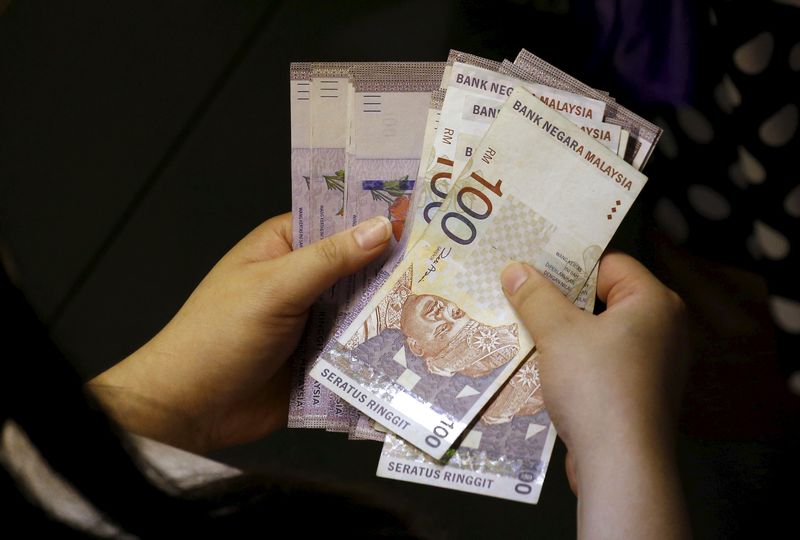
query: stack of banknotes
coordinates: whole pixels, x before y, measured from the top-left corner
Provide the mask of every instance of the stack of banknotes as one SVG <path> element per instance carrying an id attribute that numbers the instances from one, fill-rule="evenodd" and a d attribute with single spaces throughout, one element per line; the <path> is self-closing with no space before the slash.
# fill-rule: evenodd
<path id="1" fill-rule="evenodd" d="M 305 246 L 379 214 L 390 219 L 394 233 L 391 247 L 378 262 L 333 286 L 313 307 L 305 333 L 294 356 L 289 426 L 347 432 L 350 438 L 383 441 L 378 476 L 532 503 L 538 500 L 556 434 L 542 401 L 535 343 L 503 295 L 498 276 L 509 261 L 525 261 L 546 275 L 569 299 L 583 309 L 593 310 L 598 259 L 647 180 L 641 171 L 660 136 L 660 129 L 615 102 L 609 95 L 584 84 L 523 49 L 514 61 L 499 62 L 452 50 L 446 62 L 294 63 L 290 66 L 293 222 L 295 248 Z"/>

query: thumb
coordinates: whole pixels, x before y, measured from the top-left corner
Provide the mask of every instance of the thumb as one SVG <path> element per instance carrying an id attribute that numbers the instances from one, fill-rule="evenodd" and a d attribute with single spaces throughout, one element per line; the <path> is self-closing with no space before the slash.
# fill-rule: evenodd
<path id="1" fill-rule="evenodd" d="M 535 343 L 545 340 L 550 340 L 560 332 L 565 330 L 582 315 L 581 311 L 568 300 L 555 285 L 527 264 L 515 262 L 508 265 L 501 274 L 501 282 L 505 294 L 531 334 Z"/>
<path id="2" fill-rule="evenodd" d="M 350 275 L 378 257 L 388 245 L 392 232 L 391 224 L 386 217 L 376 216 L 352 228 L 323 239 L 268 262 L 271 267 L 268 274 L 279 277 L 275 292 L 300 311 L 306 311 L 322 293 L 344 276 Z"/>

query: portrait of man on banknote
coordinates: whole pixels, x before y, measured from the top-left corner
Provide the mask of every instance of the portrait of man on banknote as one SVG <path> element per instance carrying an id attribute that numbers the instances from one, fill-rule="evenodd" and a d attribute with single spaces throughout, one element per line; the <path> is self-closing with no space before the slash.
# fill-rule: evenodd
<path id="1" fill-rule="evenodd" d="M 400 329 L 406 338 L 406 342 L 411 352 L 423 359 L 428 370 L 434 374 L 449 377 L 456 373 L 474 377 L 481 377 L 510 361 L 519 350 L 518 330 L 516 324 L 495 327 L 484 324 L 472 318 L 453 302 L 435 295 L 411 295 L 404 301 L 400 322 Z"/>
<path id="2" fill-rule="evenodd" d="M 468 410 L 480 394 L 496 378 L 496 371 L 512 360 L 520 348 L 517 324 L 491 326 L 473 318 L 457 304 L 446 298 L 430 294 L 413 294 L 413 268 L 409 268 L 346 344 L 347 354 L 330 358 L 342 369 L 349 373 L 361 366 L 382 377 L 388 378 L 438 407 L 462 414 Z M 363 369 L 358 376 L 364 377 Z"/>

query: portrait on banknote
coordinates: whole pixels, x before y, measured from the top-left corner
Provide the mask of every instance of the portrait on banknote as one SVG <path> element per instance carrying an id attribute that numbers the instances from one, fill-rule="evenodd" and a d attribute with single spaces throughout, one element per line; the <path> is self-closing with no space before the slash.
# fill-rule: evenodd
<path id="1" fill-rule="evenodd" d="M 450 410 L 466 412 L 480 393 L 494 380 L 497 370 L 512 360 L 520 348 L 517 324 L 494 326 L 486 324 L 473 318 L 453 301 L 433 294 L 416 294 L 412 293 L 413 267 L 409 267 L 387 295 L 377 306 L 346 345 L 352 359 L 359 361 L 437 406 Z M 345 361 L 343 356 L 340 367 L 348 371 L 354 367 L 352 361 Z"/>
<path id="2" fill-rule="evenodd" d="M 453 302 L 433 294 L 417 295 L 411 294 L 404 302 L 401 314 L 400 329 L 406 338 L 406 344 L 412 353 L 424 359 L 425 365 L 430 373 L 449 377 L 456 373 L 474 377 L 480 377 L 505 364 L 512 359 L 519 349 L 518 329 L 515 323 L 497 327 L 482 323 L 472 318 Z"/>

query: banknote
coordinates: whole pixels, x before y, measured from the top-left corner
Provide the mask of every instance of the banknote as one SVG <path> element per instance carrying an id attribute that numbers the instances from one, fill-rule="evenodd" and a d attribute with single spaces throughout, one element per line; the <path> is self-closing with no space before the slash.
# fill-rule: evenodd
<path id="1" fill-rule="evenodd" d="M 591 90 L 592 95 L 607 95 L 607 93 L 594 90 L 561 71 L 553 68 L 553 73 L 559 77 L 561 90 L 538 83 L 536 78 L 529 77 L 524 79 L 530 83 L 522 85 L 549 107 L 567 116 L 574 123 L 597 140 L 619 155 L 624 155 L 624 151 L 620 152 L 620 139 L 622 130 L 619 126 L 602 121 L 605 106 L 605 102 L 584 96 L 577 92 Z M 475 146 L 485 133 L 486 125 L 482 128 L 480 123 L 489 124 L 496 116 L 497 111 L 505 98 L 502 94 L 500 99 L 490 91 L 479 95 L 467 95 L 461 113 L 462 126 L 453 128 L 454 135 L 458 140 L 456 154 L 453 167 L 456 171 L 460 170 L 462 163 L 471 156 Z M 512 75 L 508 69 L 514 66 L 512 62 L 505 60 L 499 65 L 472 55 L 465 55 L 456 51 L 451 51 L 451 58 L 478 67 L 471 73 L 466 73 L 461 77 L 464 82 L 498 88 L 510 87 L 521 82 L 516 76 L 513 81 L 499 79 L 490 72 L 495 71 L 502 75 Z M 582 307 L 589 302 L 594 303 L 596 273 L 596 268 L 579 299 Z M 417 216 L 417 220 L 421 227 L 425 226 L 424 221 Z"/>
<path id="2" fill-rule="evenodd" d="M 334 345 L 325 349 L 313 368 L 310 375 L 363 412 L 438 460 L 533 348 L 533 342 L 501 292 L 498 279 L 501 268 L 511 260 L 526 260 L 550 279 L 574 302 L 603 250 L 647 179 L 567 120 L 521 88 L 516 87 L 427 229 L 379 292 L 353 320 Z"/>
<path id="3" fill-rule="evenodd" d="M 412 189 L 405 199 L 401 199 L 405 208 L 402 208 L 402 232 L 397 243 L 393 243 L 383 264 L 378 271 L 371 273 L 365 281 L 358 306 L 362 307 L 366 305 L 374 294 L 383 284 L 401 260 L 406 248 L 410 230 L 408 223 L 408 209 L 413 206 L 414 198 L 419 196 L 419 189 Z M 426 117 L 419 165 L 414 179 L 418 180 L 423 171 L 427 168 L 430 160 L 430 153 L 425 150 L 431 148 L 430 143 L 435 135 L 442 102 L 444 95 L 444 91 L 440 89 L 432 91 Z M 357 420 L 350 425 L 349 438 L 356 440 L 383 440 L 386 432 L 373 429 L 373 420 L 357 412 Z M 401 216 L 391 215 L 390 219 L 393 223 L 393 230 L 396 234 L 397 228 L 394 224 Z M 337 335 L 345 330 L 345 325 L 340 325 Z M 416 180 L 415 187 L 419 184 Z M 389 211 L 393 210 L 391 205 Z"/>
<path id="4" fill-rule="evenodd" d="M 376 476 L 442 487 L 533 504 L 537 503 L 556 437 L 556 432 L 544 407 L 535 352 L 509 380 L 477 420 L 469 428 L 457 446 L 447 452 L 442 462 L 435 460 L 393 434 L 387 435 L 383 446 Z"/>
<path id="5" fill-rule="evenodd" d="M 347 152 L 352 124 L 358 117 L 353 109 L 356 95 L 352 76 L 362 68 L 362 78 L 381 79 L 385 81 L 393 81 L 397 90 L 422 78 L 430 81 L 429 87 L 435 88 L 440 80 L 442 63 L 396 63 L 320 62 L 302 65 L 309 80 L 298 83 L 311 99 L 307 103 L 307 112 L 312 128 L 309 136 L 310 170 L 306 173 L 308 217 L 298 228 L 304 230 L 307 244 L 342 230 L 350 224 L 345 216 L 348 183 L 346 173 L 351 155 Z M 341 420 L 346 409 L 338 399 L 333 399 L 316 381 L 306 379 L 295 381 L 290 419 L 290 425 L 342 429 Z M 336 318 L 346 313 L 352 287 L 352 280 L 342 280 L 324 294 L 312 310 L 307 331 L 299 349 L 307 356 L 315 357 L 334 331 Z M 294 115 L 293 126 L 305 118 L 300 115 Z M 420 131 L 415 129 L 413 137 L 419 138 Z M 406 168 L 416 170 L 416 160 L 414 166 Z M 380 193 L 376 188 L 371 193 Z M 299 196 L 297 206 L 302 203 Z"/>
<path id="6" fill-rule="evenodd" d="M 348 136 L 346 141 L 344 218 L 348 228 L 377 215 L 384 215 L 391 220 L 394 235 L 390 247 L 381 258 L 368 267 L 343 280 L 343 300 L 338 303 L 337 320 L 346 317 L 351 307 L 361 296 L 388 257 L 398 248 L 410 196 L 416 179 L 427 107 L 431 92 L 440 86 L 444 62 L 356 62 L 349 66 Z M 333 395 L 329 402 L 325 426 L 330 431 L 347 431 L 358 422 L 356 411 L 337 397 Z M 334 327 L 332 336 L 338 331 Z"/>
<path id="7" fill-rule="evenodd" d="M 392 244 L 384 257 L 356 276 L 349 292 L 349 298 L 360 298 L 364 289 L 372 280 L 390 254 L 398 249 L 404 226 L 411 193 L 417 179 L 431 93 L 439 87 L 444 67 L 444 62 L 395 62 L 359 64 L 352 71 L 352 79 L 355 91 L 347 151 L 347 194 L 344 213 L 349 227 L 376 215 L 385 215 L 392 223 L 393 235 Z"/>
<path id="8" fill-rule="evenodd" d="M 349 86 L 348 63 L 311 63 L 311 117 L 313 128 L 311 132 L 311 193 L 312 209 L 310 215 L 314 223 L 313 233 L 310 238 L 312 242 L 329 236 L 343 229 L 345 223 L 344 216 L 345 186 L 344 172 L 348 119 L 348 98 Z"/>
<path id="9" fill-rule="evenodd" d="M 606 102 L 606 110 L 605 121 L 619 125 L 629 131 L 629 140 L 624 159 L 640 170 L 644 167 L 652 154 L 653 149 L 661 134 L 661 129 L 624 107 L 616 103 L 614 99 L 600 92 L 595 90 L 548 63 L 523 48 L 518 55 L 508 72 L 525 80 L 533 80 L 552 87 L 568 89 Z"/>
<path id="10" fill-rule="evenodd" d="M 343 230 L 345 225 L 344 214 L 345 188 L 344 172 L 348 117 L 349 76 L 348 71 L 350 64 L 345 62 L 311 62 L 309 80 L 309 172 L 307 201 L 308 217 L 305 223 L 309 244 Z M 318 356 L 334 327 L 339 304 L 346 298 L 341 285 L 337 284 L 323 294 L 311 309 L 305 332 L 292 360 L 294 376 L 289 421 L 291 427 L 324 428 L 330 407 L 331 393 L 307 375 L 313 359 Z"/>
<path id="11" fill-rule="evenodd" d="M 290 66 L 290 111 L 291 133 L 291 173 L 293 249 L 298 249 L 309 243 L 309 228 L 311 161 L 311 121 L 310 117 L 311 83 L 311 63 L 293 62 Z M 288 419 L 288 427 L 304 427 L 305 402 L 306 359 L 308 355 L 306 340 L 301 339 L 290 360 L 292 374 L 291 379 Z"/>
<path id="12" fill-rule="evenodd" d="M 509 419 L 509 426 L 499 426 L 483 417 L 468 431 L 453 457 L 445 464 L 437 462 L 396 436 L 388 436 L 383 449 L 377 474 L 384 477 L 481 493 L 531 503 L 536 502 L 549 458 L 549 444 L 541 444 L 541 437 L 552 437 L 551 425 L 544 409 L 538 411 L 536 421 L 526 422 L 525 437 L 507 436 L 497 437 L 497 432 L 514 433 L 513 424 L 521 421 Z M 619 155 L 625 156 L 628 132 L 612 124 L 615 134 L 604 137 L 598 130 L 610 125 L 592 120 L 582 122 L 580 117 L 572 120 Z M 597 276 L 596 266 L 584 290 L 586 294 L 575 303 L 586 309 L 593 311 Z M 513 377 L 490 403 L 489 410 L 495 409 L 518 377 Z M 361 437 L 374 439 L 381 435 L 379 431 L 367 432 L 362 426 Z M 513 474 L 500 475 L 503 467 L 498 464 L 511 465 L 509 469 Z M 510 62 L 504 61 L 499 71 L 507 73 Z M 553 101 L 542 99 L 549 107 L 559 110 Z M 530 359 L 520 370 L 532 369 Z M 480 113 L 477 107 L 465 106 L 465 115 L 471 108 Z M 484 105 L 488 108 L 495 106 L 490 102 Z"/>
<path id="13" fill-rule="evenodd" d="M 311 134 L 310 103 L 311 95 L 311 63 L 295 62 L 290 64 L 290 111 L 291 133 L 291 177 L 293 229 L 293 248 L 300 248 L 307 244 L 309 239 L 307 226 L 309 208 L 308 207 L 311 171 L 310 158 Z"/>
<path id="14" fill-rule="evenodd" d="M 452 50 L 450 60 L 464 60 L 474 63 L 466 65 L 455 61 L 447 75 L 457 83 L 450 95 L 449 117 L 446 121 L 448 132 L 448 137 L 457 141 L 453 169 L 457 170 L 469 157 L 473 148 L 484 134 L 510 89 L 521 82 L 517 79 L 498 75 L 492 71 L 502 67 L 495 62 Z M 568 109 L 570 121 L 602 130 L 603 123 L 592 118 L 602 118 L 605 103 L 568 92 L 549 88 L 539 84 L 525 84 L 526 88 L 536 93 L 544 103 L 556 110 Z M 432 96 L 423 149 L 422 171 L 429 168 L 434 154 L 438 151 L 440 155 L 445 152 L 440 145 L 434 145 L 434 138 L 441 114 L 440 107 L 447 96 L 443 90 L 441 95 Z M 432 204 L 433 210 L 424 216 L 418 211 L 413 216 L 407 237 L 412 237 L 424 230 L 431 215 L 435 213 L 436 204 Z M 431 184 L 438 198 L 443 199 L 449 191 L 449 178 L 442 179 L 433 174 Z M 595 292 L 592 287 L 582 291 L 581 301 L 585 303 L 590 296 L 593 300 Z M 607 142 L 602 136 L 592 135 L 599 140 L 616 151 L 615 141 Z M 417 189 L 412 200 L 412 208 L 420 208 L 416 206 L 417 198 L 426 196 Z M 382 274 L 385 278 L 393 270 L 394 265 L 388 265 Z M 460 111 L 454 104 L 460 102 L 462 95 L 466 96 Z M 448 80 L 443 86 L 448 87 L 452 81 Z M 620 128 L 611 125 L 611 130 Z M 411 245 L 417 240 L 413 237 Z"/>
<path id="15" fill-rule="evenodd" d="M 375 426 L 373 420 L 367 416 L 359 413 L 355 423 L 351 428 L 348 434 L 348 438 L 352 440 L 370 440 L 384 442 L 387 434 L 386 429 L 376 429 L 380 426 Z"/>
<path id="16" fill-rule="evenodd" d="M 521 86 L 538 97 L 547 105 L 568 117 L 573 121 L 583 121 L 602 120 L 606 104 L 601 101 L 534 83 L 526 83 L 517 78 L 477 66 L 457 62 L 452 67 L 447 89 L 448 93 L 443 104 L 440 122 L 450 133 L 443 132 L 434 142 L 436 155 L 444 155 L 448 145 L 454 145 L 453 162 L 453 171 L 459 173 L 469 158 L 476 144 L 482 137 L 486 130 L 486 124 L 493 121 L 499 109 L 515 86 Z"/>
<path id="17" fill-rule="evenodd" d="M 290 64 L 290 113 L 291 135 L 291 177 L 293 250 L 302 247 L 308 243 L 308 232 L 307 228 L 310 172 L 310 63 L 294 62 Z M 300 359 L 305 355 L 304 350 L 297 350 L 290 361 L 292 368 L 292 380 L 288 421 L 290 428 L 294 426 L 303 406 L 301 387 L 304 375 Z"/>
<path id="18" fill-rule="evenodd" d="M 413 214 L 409 236 L 409 245 L 413 245 L 422 233 L 449 191 L 454 175 L 461 170 L 485 132 L 488 124 L 493 121 L 501 104 L 505 101 L 514 86 L 521 85 L 531 92 L 538 95 L 550 106 L 579 122 L 602 121 L 606 105 L 604 101 L 530 81 L 525 82 L 515 76 L 499 73 L 502 64 L 451 50 L 450 60 L 455 59 L 448 73 L 447 92 L 442 104 L 438 130 L 429 151 L 434 156 L 422 179 L 421 192 L 414 197 Z"/>
<path id="19" fill-rule="evenodd" d="M 500 99 L 491 99 L 470 95 L 465 100 L 460 116 L 456 112 L 456 118 L 451 119 L 449 128 L 458 141 L 456 154 L 469 157 L 472 149 L 485 133 L 502 103 Z M 585 100 L 581 97 L 567 92 L 554 91 L 539 85 L 528 85 L 532 89 L 538 91 L 540 96 L 549 106 L 554 107 L 553 99 L 558 98 L 561 103 L 570 103 L 574 114 L 569 118 L 576 123 L 586 116 L 600 118 L 605 104 L 592 100 Z M 441 114 L 441 106 L 445 96 L 444 91 L 439 95 L 434 95 L 431 104 L 422 147 L 425 151 L 420 168 L 420 174 L 430 166 L 433 154 L 437 149 L 432 145 Z M 498 81 L 490 71 L 477 66 L 467 67 L 467 76 L 471 76 L 473 80 L 478 80 L 476 71 L 486 78 L 480 79 L 496 85 Z M 449 190 L 449 184 L 445 181 L 436 181 L 434 185 L 440 198 L 446 197 Z M 421 231 L 428 225 L 422 214 L 418 212 L 414 216 L 416 230 Z M 359 434 L 351 433 L 351 438 L 358 438 L 367 432 L 363 421 L 357 424 L 360 428 Z M 594 296 L 594 289 L 588 288 L 584 292 L 585 297 Z M 502 83 L 509 87 L 514 81 L 501 78 Z M 481 65 L 497 66 L 490 61 L 482 59 Z M 458 58 L 476 60 L 477 56 L 463 55 Z M 459 74 L 464 71 L 460 64 L 455 66 Z M 384 268 L 386 278 L 393 268 Z M 369 433 L 369 438 L 376 438 L 375 433 Z M 419 197 L 421 190 L 417 190 L 414 197 Z M 455 127 L 459 119 L 462 125 Z M 463 80 L 465 76 L 456 75 Z"/>
<path id="20" fill-rule="evenodd" d="M 357 431 L 358 438 L 384 441 L 376 474 L 380 477 L 436 486 L 533 504 L 537 504 L 549 462 L 556 432 L 543 401 L 538 368 L 538 354 L 535 350 L 492 399 L 477 420 L 472 423 L 457 444 L 446 453 L 443 460 L 437 461 L 393 434 L 367 428 L 363 423 Z M 594 309 L 597 272 L 596 266 L 584 288 L 585 293 L 576 300 L 575 305 L 591 314 Z"/>
<path id="21" fill-rule="evenodd" d="M 430 79 L 446 80 L 441 74 L 443 65 L 435 63 L 348 63 L 351 87 L 360 85 L 367 90 L 349 98 L 354 102 L 348 106 L 350 131 L 345 162 L 345 215 L 349 225 L 357 223 L 359 210 L 371 201 L 380 206 L 381 199 L 392 202 L 389 215 L 397 236 L 404 221 L 408 200 L 407 195 L 399 193 L 397 180 L 389 180 L 389 190 L 372 190 L 369 198 L 362 197 L 359 201 L 359 195 L 363 195 L 360 175 L 354 177 L 353 173 L 358 173 L 358 165 L 361 161 L 368 167 L 408 167 L 404 163 L 374 159 L 380 152 L 380 142 L 388 139 L 382 133 L 398 131 L 385 124 L 396 122 L 395 118 L 416 118 L 410 109 L 403 114 L 392 114 L 392 103 L 387 106 L 382 105 L 382 94 L 388 86 L 395 90 L 401 85 L 406 92 L 401 95 L 407 100 L 415 95 L 408 90 L 419 90 L 421 83 L 428 91 Z M 603 125 L 592 118 L 601 118 L 605 103 L 534 83 L 525 86 L 537 94 L 550 107 L 567 113 L 573 121 L 592 127 L 596 134 Z M 497 100 L 481 107 L 483 114 L 474 110 L 478 105 L 470 104 L 461 116 L 467 128 L 474 126 L 469 135 L 477 140 L 485 131 L 494 115 L 486 113 L 487 109 L 495 112 L 502 101 Z M 498 82 L 490 79 L 492 69 L 498 69 L 498 63 L 472 55 L 451 50 L 450 59 L 470 61 L 479 73 L 469 73 L 463 86 L 468 88 L 471 81 L 486 83 L 487 78 L 495 86 Z M 350 281 L 351 286 L 347 295 L 350 299 L 358 298 L 372 279 L 378 279 L 389 274 L 403 252 L 400 242 L 389 249 L 389 263 L 385 265 L 382 272 L 367 272 L 374 275 L 362 279 L 358 276 Z M 348 414 L 349 408 L 343 406 L 338 398 L 328 400 L 328 412 L 325 422 L 326 428 L 339 432 L 349 426 L 354 428 L 357 423 Z M 432 140 L 439 117 L 439 107 L 433 107 L 426 126 L 426 140 Z M 367 152 L 371 150 L 373 159 L 357 159 L 357 142 L 360 137 Z M 438 186 L 442 197 L 446 195 L 448 185 L 439 181 Z M 504 89 L 520 81 L 502 80 Z M 397 174 L 399 182 L 405 183 L 410 175 Z M 603 136 L 593 135 L 608 146 L 613 146 Z M 417 215 L 415 220 L 423 227 L 428 224 Z M 347 312 L 349 305 L 340 305 L 339 313 Z M 416 133 L 417 129 L 404 129 L 401 133 Z M 587 290 L 584 295 L 593 296 L 594 290 Z M 368 81 L 370 86 L 366 87 L 357 81 Z M 463 145 L 467 135 L 463 134 L 464 138 L 459 138 L 459 143 Z M 367 207 L 370 216 L 375 214 L 374 209 Z M 430 148 L 430 144 L 423 143 L 423 149 Z M 372 129 L 362 127 L 363 124 L 372 125 Z M 423 165 L 430 162 L 423 157 Z M 410 104 L 406 102 L 405 106 L 408 110 Z M 458 111 L 454 109 L 452 113 L 458 115 Z"/>
<path id="22" fill-rule="evenodd" d="M 477 65 L 455 62 L 450 69 L 447 90 L 438 119 L 440 128 L 430 143 L 430 155 L 437 158 L 428 160 L 429 165 L 421 189 L 413 198 L 411 227 L 409 231 L 409 244 L 413 245 L 425 229 L 441 203 L 449 192 L 454 171 L 459 171 L 468 160 L 514 86 L 520 85 L 535 95 L 549 107 L 560 112 L 615 152 L 618 148 L 619 127 L 602 123 L 605 106 L 604 102 L 567 91 L 552 88 L 533 82 L 523 83 L 520 79 L 499 73 L 483 66 L 497 67 L 487 61 Z M 595 293 L 587 290 L 586 295 Z"/>

